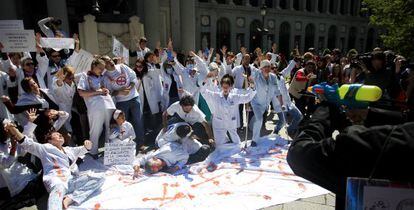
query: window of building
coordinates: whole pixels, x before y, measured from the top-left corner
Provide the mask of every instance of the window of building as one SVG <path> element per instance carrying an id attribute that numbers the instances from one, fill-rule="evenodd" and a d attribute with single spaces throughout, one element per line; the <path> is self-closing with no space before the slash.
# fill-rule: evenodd
<path id="1" fill-rule="evenodd" d="M 287 0 L 280 0 L 279 5 L 280 8 L 283 9 L 287 9 Z"/>
<path id="2" fill-rule="evenodd" d="M 315 26 L 312 24 L 308 24 L 305 29 L 305 50 L 306 50 L 312 47 L 314 48 L 315 47 L 314 43 L 315 37 Z"/>
<path id="3" fill-rule="evenodd" d="M 269 8 L 273 8 L 273 0 L 265 0 L 265 5 Z"/>
<path id="4" fill-rule="evenodd" d="M 336 3 L 335 5 L 335 0 L 329 0 L 329 13 L 334 14 L 336 14 L 335 7 Z"/>
<path id="5" fill-rule="evenodd" d="M 217 34 L 216 38 L 217 48 L 215 49 L 221 49 L 221 47 L 225 45 L 229 49 L 231 49 L 230 42 L 230 21 L 226 18 L 220 18 L 217 22 Z"/>
<path id="6" fill-rule="evenodd" d="M 279 51 L 285 55 L 289 55 L 288 54 L 290 51 L 290 38 L 291 28 L 289 23 L 287 22 L 283 22 L 280 27 L 279 40 Z"/>
<path id="7" fill-rule="evenodd" d="M 348 50 L 351 49 L 352 49 L 356 48 L 357 29 L 355 27 L 351 27 L 349 31 L 348 40 Z"/>
<path id="8" fill-rule="evenodd" d="M 330 27 L 328 31 L 328 46 L 326 46 L 330 49 L 332 49 L 336 48 L 337 36 L 337 27 L 333 25 L 333 26 Z"/>
<path id="9" fill-rule="evenodd" d="M 293 6 L 294 10 L 300 10 L 300 4 L 299 0 L 293 0 Z"/>
<path id="10" fill-rule="evenodd" d="M 258 0 L 249 0 L 250 5 L 254 7 L 258 7 L 259 5 L 259 4 Z"/>
<path id="11" fill-rule="evenodd" d="M 226 4 L 226 0 L 217 0 L 215 1 L 219 4 Z"/>
<path id="12" fill-rule="evenodd" d="M 324 0 L 318 0 L 318 10 L 320 13 L 324 13 L 325 12 L 324 5 Z"/>
<path id="13" fill-rule="evenodd" d="M 339 1 L 340 5 L 340 13 L 342 14 L 346 14 L 346 8 L 347 10 L 346 5 L 347 1 L 343 0 L 339 0 L 340 2 Z"/>
<path id="14" fill-rule="evenodd" d="M 243 5 L 243 0 L 233 0 L 233 3 L 236 5 Z"/>

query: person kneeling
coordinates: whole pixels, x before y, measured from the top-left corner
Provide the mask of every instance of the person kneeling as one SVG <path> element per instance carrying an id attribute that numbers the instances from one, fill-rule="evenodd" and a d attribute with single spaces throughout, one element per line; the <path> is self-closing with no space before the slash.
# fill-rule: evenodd
<path id="1" fill-rule="evenodd" d="M 200 143 L 195 135 L 193 135 L 193 131 L 191 125 L 185 122 L 180 122 L 171 125 L 167 128 L 166 132 L 161 131 L 159 135 L 157 136 L 156 140 L 156 144 L 160 147 L 169 142 L 177 142 L 181 144 L 186 152 L 189 154 L 189 158 L 187 164 L 190 164 L 200 162 L 206 159 L 206 157 L 211 153 L 211 148 L 209 145 Z"/>

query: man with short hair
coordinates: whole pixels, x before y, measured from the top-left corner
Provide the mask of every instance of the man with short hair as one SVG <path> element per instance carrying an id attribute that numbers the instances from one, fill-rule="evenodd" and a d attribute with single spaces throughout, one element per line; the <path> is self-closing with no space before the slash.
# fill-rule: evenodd
<path id="1" fill-rule="evenodd" d="M 189 123 L 194 131 L 194 134 L 199 137 L 203 144 L 211 144 L 214 142 L 212 133 L 210 127 L 205 119 L 205 115 L 198 107 L 195 103 L 194 98 L 190 95 L 185 95 L 179 101 L 172 104 L 170 106 L 163 114 L 163 131 L 167 131 L 167 126 L 179 122 L 185 122 Z M 168 116 L 173 116 L 169 119 L 168 121 Z M 208 139 L 208 143 L 204 141 Z"/>

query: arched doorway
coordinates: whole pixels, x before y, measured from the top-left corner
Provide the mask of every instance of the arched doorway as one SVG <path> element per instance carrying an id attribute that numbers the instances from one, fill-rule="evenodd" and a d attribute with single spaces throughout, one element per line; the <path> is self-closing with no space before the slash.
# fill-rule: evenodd
<path id="1" fill-rule="evenodd" d="M 280 27 L 279 42 L 279 51 L 287 56 L 290 51 L 290 24 L 287 22 L 283 22 Z"/>
<path id="2" fill-rule="evenodd" d="M 258 20 L 253 20 L 250 25 L 250 52 L 253 52 L 257 47 L 262 48 L 262 39 L 261 35 L 263 35 L 257 30 L 261 28 L 261 22 Z"/>
<path id="3" fill-rule="evenodd" d="M 373 50 L 374 46 L 375 29 L 372 28 L 368 30 L 366 43 L 366 47 L 365 51 L 367 52 L 371 52 Z"/>
<path id="4" fill-rule="evenodd" d="M 355 27 L 351 27 L 349 31 L 348 40 L 348 50 L 353 49 L 356 47 L 356 43 L 357 29 Z"/>
<path id="5" fill-rule="evenodd" d="M 226 45 L 228 49 L 231 49 L 230 43 L 230 21 L 226 18 L 221 18 L 217 20 L 217 35 L 216 39 L 217 47 L 216 49 L 222 49 L 220 48 L 224 45 Z"/>
<path id="6" fill-rule="evenodd" d="M 315 39 L 315 26 L 312 24 L 308 24 L 305 29 L 305 50 L 306 50 L 312 47 L 315 47 L 314 43 Z"/>
<path id="7" fill-rule="evenodd" d="M 337 36 L 337 27 L 333 25 L 333 26 L 330 27 L 328 31 L 328 46 L 326 46 L 330 49 L 332 49 L 336 48 Z"/>

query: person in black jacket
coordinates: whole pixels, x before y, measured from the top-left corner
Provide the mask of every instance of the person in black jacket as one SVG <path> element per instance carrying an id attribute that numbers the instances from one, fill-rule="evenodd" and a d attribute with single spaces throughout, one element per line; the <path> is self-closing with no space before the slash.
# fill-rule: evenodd
<path id="1" fill-rule="evenodd" d="M 345 200 L 346 182 L 346 177 L 354 177 L 382 179 L 386 179 L 394 181 L 414 182 L 414 169 L 408 165 L 414 161 L 414 123 L 412 118 L 398 124 L 374 126 L 370 127 L 363 125 L 355 125 L 349 126 L 343 129 L 346 119 L 343 113 L 340 113 L 337 106 L 325 103 L 322 103 L 313 114 L 311 119 L 304 123 L 299 133 L 293 141 L 289 149 L 287 160 L 294 173 L 335 193 L 337 201 L 336 205 L 336 209 L 343 209 Z M 414 71 L 407 78 L 409 84 L 406 88 L 407 102 L 408 108 L 413 105 L 412 100 L 414 97 Z M 364 118 L 361 113 L 367 113 L 366 111 L 356 110 L 352 110 L 347 113 L 348 119 L 352 119 L 354 124 Z M 339 130 L 340 134 L 333 138 L 332 134 L 334 130 Z M 371 115 L 379 119 L 381 115 Z M 408 116 L 412 116 L 412 112 L 408 112 Z M 386 119 L 387 115 L 382 115 L 382 118 Z M 355 121 L 357 116 L 360 120 Z"/>

